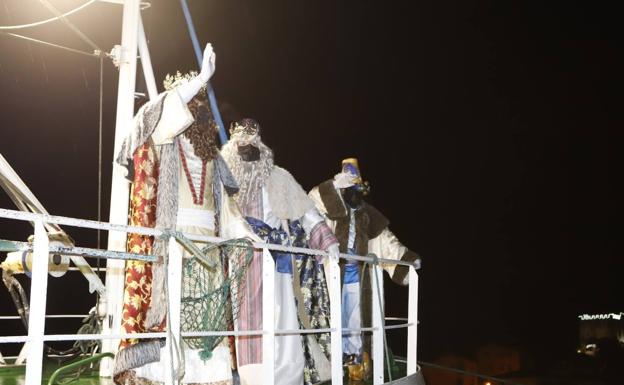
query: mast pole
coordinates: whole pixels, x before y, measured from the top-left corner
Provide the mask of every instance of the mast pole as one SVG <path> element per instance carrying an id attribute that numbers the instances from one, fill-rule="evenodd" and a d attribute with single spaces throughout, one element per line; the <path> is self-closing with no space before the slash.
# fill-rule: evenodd
<path id="1" fill-rule="evenodd" d="M 116 156 L 129 129 L 134 115 L 134 97 L 136 82 L 138 36 L 140 19 L 140 0 L 124 0 L 123 7 L 122 34 L 119 62 L 119 75 L 114 148 L 113 158 Z M 106 317 L 103 324 L 103 334 L 119 334 L 121 327 L 125 266 L 125 262 L 107 258 L 106 289 L 107 293 L 106 304 Z M 113 166 L 109 222 L 116 224 L 128 225 L 129 192 L 129 184 L 125 179 L 120 168 Z M 125 251 L 127 234 L 120 232 L 109 232 L 108 239 L 108 250 Z M 107 358 L 102 360 L 100 367 L 100 376 L 112 377 L 113 367 L 113 359 Z M 116 353 L 120 340 L 104 339 L 102 347 L 102 352 Z"/>

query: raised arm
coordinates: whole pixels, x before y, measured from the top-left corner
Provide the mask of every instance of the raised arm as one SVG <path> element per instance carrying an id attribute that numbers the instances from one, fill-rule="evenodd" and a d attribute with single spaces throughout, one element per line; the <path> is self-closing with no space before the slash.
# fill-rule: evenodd
<path id="1" fill-rule="evenodd" d="M 199 74 L 191 80 L 175 88 L 184 103 L 190 102 L 193 98 L 208 81 L 214 73 L 216 68 L 216 56 L 212 46 L 209 42 L 205 48 L 203 56 L 202 68 Z"/>

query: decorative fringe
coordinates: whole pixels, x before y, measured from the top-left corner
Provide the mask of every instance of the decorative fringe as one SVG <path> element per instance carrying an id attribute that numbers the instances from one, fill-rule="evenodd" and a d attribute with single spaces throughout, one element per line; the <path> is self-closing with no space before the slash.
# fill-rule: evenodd
<path id="1" fill-rule="evenodd" d="M 178 151 L 178 142 L 176 139 L 173 144 L 166 144 L 161 146 L 160 155 L 160 166 L 157 197 L 156 228 L 164 229 L 175 229 L 178 207 L 179 160 L 177 155 Z M 168 252 L 167 248 L 168 246 L 166 241 L 158 238 L 154 243 L 153 254 L 159 256 L 158 262 L 153 263 L 152 270 L 152 297 L 149 308 L 146 313 L 146 320 L 145 324 L 148 329 L 156 327 L 162 324 L 166 314 L 167 306 L 165 298 L 165 270 L 163 264 L 163 256 Z"/>
<path id="2" fill-rule="evenodd" d="M 160 119 L 162 114 L 164 100 L 169 93 L 162 93 L 155 102 L 147 103 L 140 108 L 133 123 L 136 127 L 131 129 L 129 134 L 124 140 L 120 150 L 116 157 L 115 161 L 125 169 L 127 180 L 132 181 L 134 176 L 132 175 L 134 170 L 132 161 L 135 151 L 149 139 L 154 131 L 156 126 Z"/>
<path id="3" fill-rule="evenodd" d="M 160 361 L 160 351 L 164 341 L 152 341 L 140 342 L 134 345 L 129 346 L 121 350 L 116 354 L 113 372 L 114 377 L 125 371 L 139 367 L 149 363 Z"/>

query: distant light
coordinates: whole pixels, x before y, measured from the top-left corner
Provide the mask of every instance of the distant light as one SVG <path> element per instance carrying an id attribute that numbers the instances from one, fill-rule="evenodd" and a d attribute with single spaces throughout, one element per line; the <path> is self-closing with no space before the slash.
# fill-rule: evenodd
<path id="1" fill-rule="evenodd" d="M 624 313 L 620 312 L 619 314 L 615 313 L 601 314 L 595 314 L 591 315 L 587 314 L 579 315 L 578 318 L 583 321 L 594 320 L 604 320 L 608 319 L 621 320 Z"/>
<path id="2" fill-rule="evenodd" d="M 490 383 L 489 381 L 484 384 L 485 385 L 492 385 L 491 382 Z"/>

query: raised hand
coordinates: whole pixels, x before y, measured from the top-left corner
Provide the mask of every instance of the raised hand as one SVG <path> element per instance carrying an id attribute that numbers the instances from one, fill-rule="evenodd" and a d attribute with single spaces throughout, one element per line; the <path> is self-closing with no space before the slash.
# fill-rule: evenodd
<path id="1" fill-rule="evenodd" d="M 201 80 L 205 83 L 209 80 L 214 73 L 216 68 L 216 55 L 212 46 L 211 43 L 208 43 L 205 48 L 203 55 L 202 67 L 199 76 Z"/>

